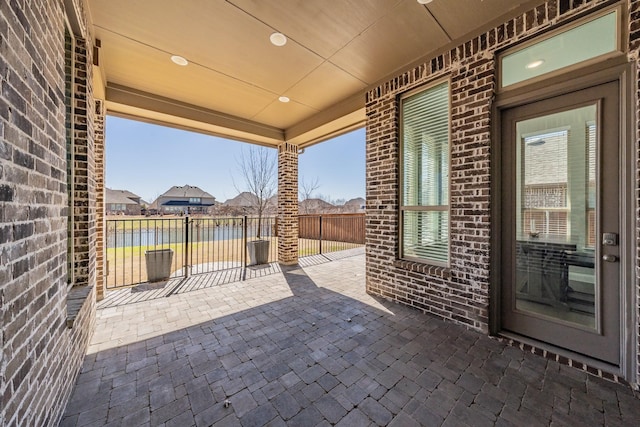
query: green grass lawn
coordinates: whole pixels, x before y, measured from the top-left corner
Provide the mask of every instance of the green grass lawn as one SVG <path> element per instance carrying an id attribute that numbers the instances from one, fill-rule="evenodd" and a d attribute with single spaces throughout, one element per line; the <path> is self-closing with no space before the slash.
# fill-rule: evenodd
<path id="1" fill-rule="evenodd" d="M 245 251 L 243 238 L 205 242 L 190 243 L 189 248 L 189 259 L 185 261 L 185 245 L 181 243 L 175 243 L 153 246 L 132 246 L 106 249 L 106 257 L 108 265 L 107 287 L 111 288 L 119 286 L 126 286 L 147 281 L 145 251 L 155 249 L 173 249 L 173 255 L 171 273 L 181 270 L 185 264 L 194 265 L 218 262 L 242 263 L 244 261 Z M 299 239 L 299 257 L 319 254 L 319 241 L 311 239 Z M 348 243 L 324 241 L 322 242 L 323 254 L 357 247 L 362 245 Z M 269 257 L 269 262 L 277 261 L 277 238 L 272 238 Z"/>

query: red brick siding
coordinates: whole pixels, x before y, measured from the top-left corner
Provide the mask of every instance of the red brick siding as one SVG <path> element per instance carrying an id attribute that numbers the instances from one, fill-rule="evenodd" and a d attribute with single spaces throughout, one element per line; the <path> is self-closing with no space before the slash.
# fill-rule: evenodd
<path id="1" fill-rule="evenodd" d="M 84 39 L 76 37 L 74 65 L 73 122 L 74 143 L 73 166 L 74 170 L 73 224 L 74 266 L 75 271 L 73 286 L 84 286 L 95 283 L 96 247 L 95 220 L 96 210 L 96 183 L 94 133 L 95 107 L 93 102 L 91 89 L 92 79 L 92 63 L 89 56 L 92 52 L 92 47 Z"/>
<path id="2" fill-rule="evenodd" d="M 290 143 L 282 143 L 278 149 L 278 219 L 277 223 L 278 231 L 278 261 L 283 264 L 288 265 L 296 264 L 298 260 L 298 146 Z"/>
<path id="3" fill-rule="evenodd" d="M 613 2 L 594 1 L 549 1 L 460 45 L 385 83 L 367 93 L 367 167 L 366 262 L 368 291 L 486 333 L 489 329 L 489 304 L 491 184 L 491 110 L 496 88 L 496 51 L 538 34 L 579 14 Z M 445 76 L 451 78 L 451 169 L 450 173 L 451 199 L 450 239 L 451 243 L 450 269 L 398 260 L 399 186 L 399 95 Z M 639 44 L 638 1 L 632 1 L 632 46 Z"/>
<path id="4" fill-rule="evenodd" d="M 635 287 L 636 305 L 635 315 L 638 326 L 635 332 L 635 338 L 638 350 L 636 355 L 637 371 L 637 381 L 640 385 L 640 191 L 640 174 L 637 173 L 640 168 L 640 89 L 638 85 L 640 81 L 640 0 L 629 0 L 629 58 L 631 62 L 635 64 L 636 79 L 634 79 L 636 95 L 635 99 L 636 105 L 635 114 L 633 118 L 635 120 L 634 145 L 636 148 L 635 168 L 636 176 L 634 192 L 637 196 L 635 218 L 636 218 L 635 227 L 636 262 L 635 265 Z"/>
<path id="5" fill-rule="evenodd" d="M 87 295 L 80 304 L 70 299 L 67 284 L 67 203 L 65 119 L 64 38 L 65 13 L 62 1 L 7 1 L 0 4 L 0 162 L 0 315 L 2 354 L 0 358 L 0 425 L 57 425 L 69 397 L 86 350 L 95 315 L 94 289 L 88 286 L 77 287 Z M 86 170 L 79 199 L 79 225 L 91 244 L 92 227 L 81 228 L 91 222 L 92 134 L 86 115 L 75 119 L 77 136 L 85 142 L 75 158 Z M 76 68 L 77 84 L 84 86 L 76 101 L 79 110 L 91 106 L 90 69 Z M 91 247 L 83 251 L 88 260 L 76 259 L 83 285 L 93 285 Z M 68 302 L 78 308 L 73 329 L 67 327 Z M 86 46 L 83 41 L 76 53 L 82 63 L 90 60 L 84 53 Z"/>
<path id="6" fill-rule="evenodd" d="M 94 140 L 95 150 L 95 197 L 96 203 L 95 215 L 96 257 L 95 261 L 96 269 L 96 299 L 100 302 L 104 297 L 106 282 L 106 276 L 105 265 L 106 261 L 105 254 L 105 213 L 104 190 L 105 182 L 104 178 L 105 172 L 105 112 L 104 101 L 100 100 L 95 100 L 95 136 Z M 139 215 L 140 209 L 138 205 L 137 210 Z"/>

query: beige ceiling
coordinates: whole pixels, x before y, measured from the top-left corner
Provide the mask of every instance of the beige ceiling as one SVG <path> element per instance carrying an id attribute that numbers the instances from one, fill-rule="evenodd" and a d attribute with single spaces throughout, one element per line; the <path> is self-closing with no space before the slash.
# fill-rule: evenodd
<path id="1" fill-rule="evenodd" d="M 276 145 L 285 140 L 304 146 L 318 142 L 364 125 L 364 92 L 410 65 L 481 30 L 492 22 L 517 14 L 542 0 L 436 0 L 425 6 L 413 0 L 88 0 L 94 34 L 100 45 L 96 78 L 106 84 L 105 94 L 109 113 L 266 145 Z M 282 47 L 272 45 L 268 38 L 275 30 L 288 36 L 288 43 Z M 188 66 L 179 66 L 170 61 L 170 55 L 181 55 L 190 61 Z M 279 102 L 280 95 L 290 97 L 290 103 Z"/>

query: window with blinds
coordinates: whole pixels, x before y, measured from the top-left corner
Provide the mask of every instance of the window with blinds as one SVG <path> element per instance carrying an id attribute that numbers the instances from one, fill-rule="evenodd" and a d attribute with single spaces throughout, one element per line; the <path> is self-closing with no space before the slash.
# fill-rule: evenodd
<path id="1" fill-rule="evenodd" d="M 520 228 L 521 234 L 536 233 L 555 238 L 565 238 L 568 234 L 569 227 L 568 162 L 568 143 L 570 136 L 569 128 L 555 131 L 538 133 L 524 137 L 521 149 L 523 158 L 520 163 L 524 166 L 521 178 L 524 182 L 524 186 L 521 190 L 522 196 L 522 212 L 518 214 L 521 220 Z"/>
<path id="2" fill-rule="evenodd" d="M 401 234 L 401 257 L 446 266 L 449 261 L 449 126 L 450 119 L 449 102 L 449 81 L 435 85 L 417 93 L 410 94 L 401 100 Z"/>

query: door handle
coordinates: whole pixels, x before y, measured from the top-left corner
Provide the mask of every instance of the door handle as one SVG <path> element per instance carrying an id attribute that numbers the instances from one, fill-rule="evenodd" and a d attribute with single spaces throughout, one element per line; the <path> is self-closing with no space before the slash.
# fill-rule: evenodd
<path id="1" fill-rule="evenodd" d="M 618 261 L 618 257 L 615 255 L 609 254 L 605 254 L 602 256 L 602 260 L 608 262 L 616 262 Z"/>

